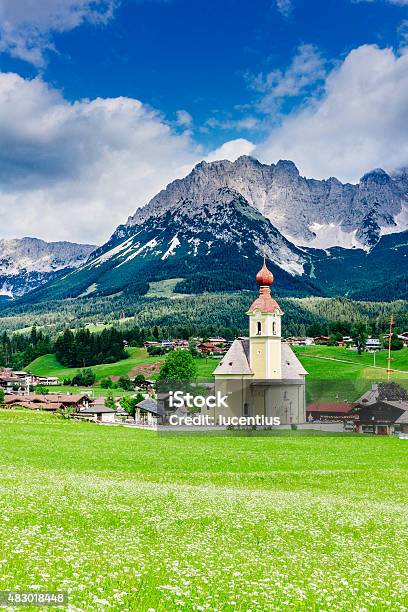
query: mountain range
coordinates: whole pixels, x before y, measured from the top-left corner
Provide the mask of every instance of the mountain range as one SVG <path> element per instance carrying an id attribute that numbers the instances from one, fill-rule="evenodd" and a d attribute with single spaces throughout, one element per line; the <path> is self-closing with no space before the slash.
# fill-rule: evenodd
<path id="1" fill-rule="evenodd" d="M 29 293 L 22 299 L 26 302 L 126 293 L 141 295 L 148 291 L 150 280 L 178 279 L 175 290 L 184 294 L 250 288 L 262 253 L 271 261 L 276 280 L 274 287 L 276 293 L 287 295 L 336 295 L 383 300 L 408 297 L 408 274 L 405 267 L 408 254 L 408 168 L 392 175 L 379 168 L 363 176 L 357 185 L 344 184 L 335 178 L 316 180 L 302 177 L 293 162 L 281 160 L 277 164 L 265 165 L 247 155 L 235 161 L 200 162 L 185 179 L 175 180 L 115 230 L 107 243 L 94 250 L 86 245 L 89 257 L 70 272 Z"/>
<path id="2" fill-rule="evenodd" d="M 33 289 L 70 272 L 84 263 L 90 254 L 96 247 L 92 245 L 88 245 L 65 242 L 48 242 L 35 238 L 25 237 L 20 239 L 0 239 L 0 296 L 4 298 L 18 297 Z"/>

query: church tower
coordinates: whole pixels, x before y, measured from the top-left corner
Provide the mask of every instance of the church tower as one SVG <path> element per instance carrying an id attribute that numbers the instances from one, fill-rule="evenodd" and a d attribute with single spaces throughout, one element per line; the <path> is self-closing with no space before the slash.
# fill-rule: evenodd
<path id="1" fill-rule="evenodd" d="M 283 313 L 279 305 L 271 296 L 270 288 L 274 280 L 273 275 L 266 266 L 265 256 L 263 266 L 256 276 L 256 281 L 259 286 L 259 295 L 247 312 L 249 319 L 250 367 L 256 380 L 265 380 L 282 379 L 281 317 Z"/>

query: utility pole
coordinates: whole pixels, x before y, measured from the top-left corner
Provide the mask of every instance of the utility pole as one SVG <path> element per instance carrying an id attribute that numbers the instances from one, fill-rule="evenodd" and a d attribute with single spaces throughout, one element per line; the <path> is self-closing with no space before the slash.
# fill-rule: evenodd
<path id="1" fill-rule="evenodd" d="M 391 358 L 391 347 L 392 331 L 394 323 L 394 319 L 393 315 L 391 315 L 390 320 L 389 336 L 388 347 L 388 354 L 387 361 L 388 365 L 387 372 L 387 377 L 388 381 L 390 380 L 391 368 L 390 369 L 391 364 L 391 360 L 394 358 Z"/>

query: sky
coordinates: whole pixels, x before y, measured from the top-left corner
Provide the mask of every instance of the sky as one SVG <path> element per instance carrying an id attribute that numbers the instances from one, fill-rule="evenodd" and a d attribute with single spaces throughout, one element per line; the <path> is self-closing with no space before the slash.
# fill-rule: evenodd
<path id="1" fill-rule="evenodd" d="M 335 175 L 340 181 L 357 182 L 364 173 L 379 166 L 392 173 L 408 165 L 408 0 L 40 0 L 0 0 L 0 238 L 35 236 L 48 240 L 65 240 L 102 244 L 117 226 L 173 179 L 184 177 L 200 160 L 234 159 L 247 153 L 268 164 L 282 159 L 293 159 L 303 176 L 323 179 Z"/>

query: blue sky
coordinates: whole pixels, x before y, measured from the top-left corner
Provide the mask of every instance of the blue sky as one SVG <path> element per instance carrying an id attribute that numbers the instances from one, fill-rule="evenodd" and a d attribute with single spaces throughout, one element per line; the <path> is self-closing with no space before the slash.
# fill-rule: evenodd
<path id="1" fill-rule="evenodd" d="M 303 174 L 320 178 L 336 175 L 343 181 L 356 181 L 365 172 L 380 165 L 390 172 L 408 164 L 408 0 L 205 0 L 40 0 L 0 0 L 0 185 L 0 221 L 13 206 L 16 222 L 7 222 L 6 236 L 34 233 L 46 238 L 100 241 L 173 178 L 185 175 L 200 159 L 234 158 L 248 152 L 266 163 L 275 163 L 280 157 L 293 159 Z M 92 229 L 86 221 L 93 218 Z"/>
<path id="2" fill-rule="evenodd" d="M 255 107 L 262 94 L 253 87 L 253 80 L 258 74 L 288 67 L 300 45 L 314 45 L 327 61 L 341 60 L 350 50 L 362 44 L 377 44 L 381 46 L 397 46 L 399 42 L 398 29 L 407 11 L 403 6 L 386 2 L 352 2 L 348 0 L 296 0 L 279 8 L 273 0 L 190 0 L 148 1 L 125 0 L 118 5 L 110 21 L 97 25 L 86 21 L 74 29 L 52 35 L 55 51 L 44 51 L 46 65 L 38 67 L 3 53 L 0 66 L 3 71 L 14 71 L 30 79 L 40 72 L 45 80 L 64 92 L 65 97 L 72 101 L 83 98 L 128 96 L 142 101 L 158 109 L 170 120 L 175 120 L 177 111 L 184 110 L 191 114 L 196 138 L 207 147 L 218 146 L 227 139 L 243 136 L 258 142 L 262 137 L 264 115 Z M 288 97 L 283 100 L 283 111 L 288 112 L 302 100 L 303 96 Z M 260 120 L 255 127 L 241 123 L 233 127 L 231 123 L 247 117 Z"/>

